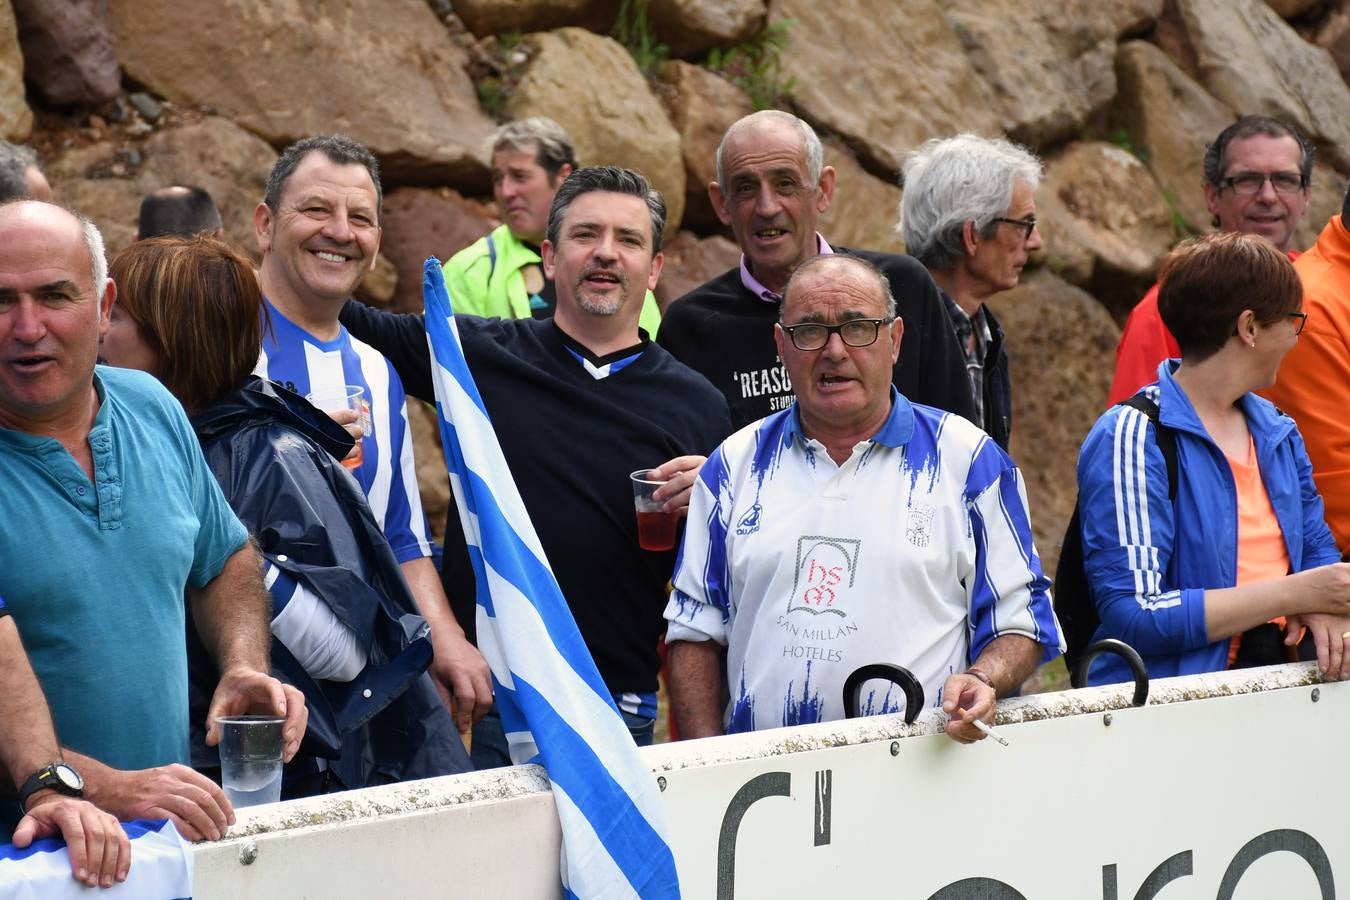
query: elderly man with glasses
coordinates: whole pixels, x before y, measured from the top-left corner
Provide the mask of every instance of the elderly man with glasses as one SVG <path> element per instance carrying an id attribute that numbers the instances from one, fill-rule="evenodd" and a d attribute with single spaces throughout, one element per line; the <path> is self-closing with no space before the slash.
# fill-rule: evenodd
<path id="1" fill-rule="evenodd" d="M 964 134 L 952 138 L 931 140 L 909 155 L 903 167 L 905 189 L 901 204 L 899 229 L 909 252 L 927 268 L 940 289 L 964 355 L 979 424 L 1002 448 L 1008 449 L 1011 427 L 1011 388 L 1003 331 L 985 302 L 992 295 L 1015 287 L 1031 252 L 1042 246 L 1035 215 L 1034 193 L 1042 174 L 1039 160 L 1023 148 L 1005 141 Z"/>
<path id="2" fill-rule="evenodd" d="M 1223 130 L 1205 149 L 1203 191 L 1216 229 L 1261 235 L 1294 260 L 1300 254 L 1291 248 L 1294 232 L 1307 209 L 1315 149 L 1291 124 L 1263 116 L 1246 116 Z M 1158 307 L 1158 284 L 1154 284 L 1130 313 L 1118 344 L 1116 369 L 1109 397 L 1111 405 L 1129 398 L 1141 388 L 1158 380 L 1158 366 L 1164 360 L 1181 356 L 1176 339 L 1162 322 Z"/>
<path id="3" fill-rule="evenodd" d="M 948 713 L 947 734 L 964 743 L 984 737 L 976 721 L 992 721 L 997 696 L 1017 688 L 1037 665 L 1062 651 L 1061 639 L 1033 541 L 1021 475 L 1009 457 L 965 418 L 909 401 L 890 384 L 904 329 L 883 272 L 859 257 L 821 254 L 800 264 L 788 280 L 775 333 L 777 349 L 792 382 L 796 403 L 738 431 L 717 449 L 702 468 L 691 496 L 686 534 L 666 614 L 672 706 L 681 736 L 696 737 L 833 720 L 844 717 L 843 688 L 850 675 L 865 665 L 884 663 L 907 668 L 923 687 L 926 704 Z M 897 685 L 865 681 L 857 705 L 863 715 L 903 711 L 906 697 Z"/>

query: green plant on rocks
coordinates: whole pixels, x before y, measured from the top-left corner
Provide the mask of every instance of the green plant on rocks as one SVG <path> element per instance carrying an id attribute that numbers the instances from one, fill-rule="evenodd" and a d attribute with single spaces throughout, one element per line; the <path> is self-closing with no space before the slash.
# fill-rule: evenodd
<path id="1" fill-rule="evenodd" d="M 757 110 L 768 109 L 783 105 L 790 98 L 795 86 L 795 78 L 782 76 L 782 55 L 790 43 L 789 31 L 796 20 L 780 19 L 770 23 L 760 32 L 745 42 L 726 48 L 714 48 L 703 63 L 704 67 L 720 75 L 746 91 Z"/>
<path id="2" fill-rule="evenodd" d="M 622 0 L 611 36 L 628 49 L 640 71 L 648 78 L 655 78 L 661 66 L 669 56 L 669 48 L 658 39 L 648 17 L 648 0 Z"/>

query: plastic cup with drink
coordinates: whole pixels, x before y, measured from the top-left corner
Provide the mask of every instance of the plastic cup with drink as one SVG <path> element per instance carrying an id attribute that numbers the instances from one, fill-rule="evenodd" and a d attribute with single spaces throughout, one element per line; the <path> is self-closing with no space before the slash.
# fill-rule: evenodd
<path id="1" fill-rule="evenodd" d="M 215 720 L 220 729 L 219 753 L 222 769 L 222 785 L 230 804 L 237 809 L 280 800 L 284 749 L 283 726 L 286 720 L 282 717 L 259 715 L 220 716 Z"/>
<path id="2" fill-rule="evenodd" d="M 356 384 L 319 388 L 305 397 L 315 407 L 326 412 L 337 410 L 351 410 L 357 413 L 356 423 L 363 436 L 371 433 L 371 405 L 364 388 Z M 364 437 L 357 437 L 354 451 L 342 460 L 342 465 L 349 469 L 355 469 L 361 466 L 364 458 L 362 445 Z"/>
<path id="3" fill-rule="evenodd" d="M 653 478 L 651 469 L 642 469 L 629 474 L 634 494 L 638 531 L 639 545 L 643 550 L 662 551 L 673 549 L 676 541 L 677 516 L 664 510 L 664 500 L 653 499 L 652 495 L 654 491 L 668 483 L 666 479 Z"/>

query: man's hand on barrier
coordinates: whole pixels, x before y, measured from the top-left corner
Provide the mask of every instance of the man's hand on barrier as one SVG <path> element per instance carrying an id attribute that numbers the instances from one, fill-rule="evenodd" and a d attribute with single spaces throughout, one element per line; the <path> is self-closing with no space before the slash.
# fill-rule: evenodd
<path id="1" fill-rule="evenodd" d="M 65 756 L 85 777 L 85 798 L 125 822 L 138 818 L 171 820 L 181 835 L 191 841 L 220 839 L 235 820 L 233 808 L 218 785 L 187 766 L 175 764 L 140 770 L 119 770 L 67 749 Z"/>
<path id="2" fill-rule="evenodd" d="M 66 841 L 73 877 L 90 887 L 112 887 L 114 883 L 125 881 L 131 862 L 130 844 L 126 834 L 115 816 L 101 810 L 88 801 L 60 795 L 54 792 L 43 792 L 34 797 L 28 810 L 11 835 L 13 844 L 18 849 L 28 848 L 34 839 L 59 835 Z"/>
<path id="3" fill-rule="evenodd" d="M 959 743 L 972 743 L 984 739 L 987 735 L 972 723 L 978 719 L 990 724 L 993 720 L 996 707 L 996 693 L 992 687 L 970 673 L 957 673 L 948 677 L 943 688 L 943 711 L 951 716 L 945 728 L 947 734 Z"/>

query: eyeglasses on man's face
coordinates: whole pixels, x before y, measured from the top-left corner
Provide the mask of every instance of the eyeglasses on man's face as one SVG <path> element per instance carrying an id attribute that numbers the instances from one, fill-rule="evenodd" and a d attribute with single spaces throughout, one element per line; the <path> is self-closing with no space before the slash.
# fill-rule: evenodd
<path id="1" fill-rule="evenodd" d="M 1221 179 L 1218 183 L 1219 190 L 1230 189 L 1238 196 L 1249 197 L 1261 192 L 1268 179 L 1276 193 L 1288 195 L 1298 193 L 1304 189 L 1305 183 L 1301 173 L 1282 171 L 1269 173 L 1251 172 L 1243 172 Z"/>
<path id="2" fill-rule="evenodd" d="M 819 323 L 803 323 L 781 326 L 788 335 L 794 347 L 802 351 L 812 351 L 821 349 L 827 345 L 831 334 L 838 334 L 846 346 L 858 348 L 869 346 L 877 340 L 880 327 L 894 321 L 894 316 L 883 318 L 858 318 L 834 325 L 827 325 Z"/>
<path id="3" fill-rule="evenodd" d="M 1035 215 L 1022 219 L 1016 219 L 1005 217 L 996 217 L 992 221 L 996 223 L 1003 223 L 1018 227 L 1024 230 L 1023 240 L 1029 240 L 1038 223 Z"/>

